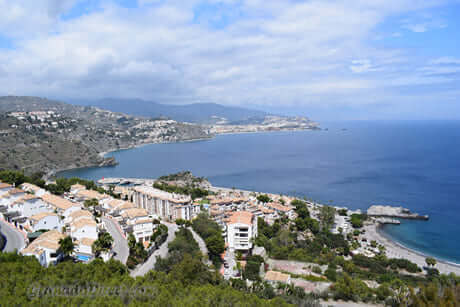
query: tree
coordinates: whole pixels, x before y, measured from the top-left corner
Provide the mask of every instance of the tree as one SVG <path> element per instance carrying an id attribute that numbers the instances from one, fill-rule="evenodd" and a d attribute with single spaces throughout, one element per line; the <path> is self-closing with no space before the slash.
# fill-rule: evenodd
<path id="1" fill-rule="evenodd" d="M 437 262 L 435 258 L 431 257 L 427 257 L 425 260 L 425 261 L 427 264 L 427 265 L 431 267 L 432 266 L 434 267 L 435 266 Z"/>
<path id="2" fill-rule="evenodd" d="M 320 208 L 319 217 L 318 215 L 323 231 L 327 231 L 331 228 L 334 223 L 335 219 L 335 208 L 333 207 L 324 205 Z"/>
<path id="3" fill-rule="evenodd" d="M 209 237 L 205 240 L 206 246 L 209 252 L 212 256 L 218 256 L 224 252 L 225 248 L 225 243 L 220 234 L 216 233 L 215 235 Z"/>
<path id="4" fill-rule="evenodd" d="M 257 196 L 257 200 L 260 202 L 265 203 L 267 203 L 271 201 L 270 197 L 266 194 L 261 194 Z"/>
<path id="5" fill-rule="evenodd" d="M 99 235 L 98 239 L 93 243 L 92 248 L 93 251 L 96 255 L 96 257 L 100 255 L 101 252 L 106 252 L 110 250 L 111 250 L 113 242 L 114 241 L 111 235 L 107 232 L 100 232 Z"/>
<path id="6" fill-rule="evenodd" d="M 75 246 L 70 236 L 66 236 L 66 237 L 59 240 L 59 251 L 61 252 L 67 257 L 72 253 L 73 253 Z"/>

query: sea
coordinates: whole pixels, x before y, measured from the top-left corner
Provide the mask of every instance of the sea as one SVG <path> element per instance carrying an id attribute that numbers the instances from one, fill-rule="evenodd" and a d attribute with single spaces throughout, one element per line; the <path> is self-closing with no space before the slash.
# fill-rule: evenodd
<path id="1" fill-rule="evenodd" d="M 58 175 L 68 177 L 79 177 L 96 180 L 109 177 L 127 177 L 150 178 L 190 169 L 194 175 L 207 177 L 214 186 L 293 195 L 303 197 L 327 204 L 365 210 L 372 204 L 402 206 L 420 214 L 431 216 L 429 221 L 411 221 L 403 220 L 401 225 L 388 225 L 383 228 L 385 234 L 403 245 L 423 253 L 460 264 L 460 161 L 460 121 L 343 121 L 321 123 L 322 131 L 292 131 L 220 135 L 210 140 L 165 144 L 155 144 L 109 153 L 119 162 L 118 166 L 101 168 L 87 168 L 65 171 Z"/>

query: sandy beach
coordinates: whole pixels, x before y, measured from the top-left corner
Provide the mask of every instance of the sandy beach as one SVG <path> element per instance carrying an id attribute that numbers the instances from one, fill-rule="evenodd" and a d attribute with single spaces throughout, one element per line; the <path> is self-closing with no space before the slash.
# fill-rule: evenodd
<path id="1" fill-rule="evenodd" d="M 392 258 L 404 258 L 409 260 L 415 263 L 422 268 L 427 265 L 426 264 L 425 260 L 428 256 L 421 253 L 408 248 L 388 238 L 382 234 L 380 229 L 378 225 L 374 224 L 370 225 L 366 225 L 364 228 L 366 231 L 365 237 L 370 241 L 374 240 L 381 244 L 385 246 L 386 250 L 387 257 Z M 451 272 L 460 275 L 460 265 L 453 264 L 436 258 L 437 262 L 435 267 L 442 273 L 447 274 Z"/>

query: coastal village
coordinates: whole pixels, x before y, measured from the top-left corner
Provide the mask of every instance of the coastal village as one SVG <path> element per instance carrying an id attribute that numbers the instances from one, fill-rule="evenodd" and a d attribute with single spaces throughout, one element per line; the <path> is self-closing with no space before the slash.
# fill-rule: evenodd
<path id="1" fill-rule="evenodd" d="M 212 187 L 206 180 L 200 186 L 212 192 L 204 197 L 193 198 L 189 195 L 168 192 L 154 187 L 159 182 L 148 179 L 138 179 L 108 178 L 99 180 L 98 184 L 107 191 L 111 190 L 111 195 L 88 189 L 82 184 L 73 184 L 68 191 L 59 197 L 33 184 L 25 183 L 17 187 L 6 183 L 0 183 L 0 218 L 23 237 L 17 251 L 23 255 L 36 257 L 42 266 L 47 267 L 58 263 L 66 256 L 61 247 L 64 238 L 71 238 L 74 248 L 70 255 L 77 261 L 87 263 L 98 257 L 106 261 L 113 257 L 126 265 L 130 251 L 127 243 L 131 237 L 147 251 L 148 259 L 133 268 L 132 276 L 139 276 L 154 268 L 155 256 L 167 254 L 167 244 L 172 240 L 178 225 L 186 227 L 203 212 L 220 226 L 222 236 L 225 241 L 225 249 L 221 256 L 221 266 L 219 271 L 225 279 L 243 278 L 241 272 L 246 264 L 245 258 L 256 256 L 263 258 L 265 265 L 260 267 L 259 274 L 264 281 L 274 284 L 291 284 L 310 292 L 320 292 L 332 285 L 325 276 L 326 267 L 315 264 L 270 258 L 265 248 L 255 243 L 259 233 L 258 225 L 261 221 L 272 226 L 282 218 L 297 224 L 299 215 L 296 205 L 297 198 L 283 195 L 267 194 L 232 189 Z M 362 225 L 356 226 L 355 216 L 361 216 L 361 212 L 337 207 L 330 226 L 331 233 L 344 235 L 352 244 L 349 258 L 358 255 L 373 257 L 387 253 L 392 256 L 406 258 L 403 253 L 397 254 L 389 243 L 382 239 L 376 232 L 379 225 L 389 223 L 400 223 L 396 218 L 414 218 L 427 219 L 402 208 L 373 206 L 367 212 L 370 217 Z M 312 201 L 303 200 L 313 220 L 320 221 L 321 210 L 323 206 Z M 168 240 L 158 243 L 154 239 L 154 233 L 159 230 L 161 224 L 168 228 Z M 108 232 L 114 241 L 109 248 L 97 249 L 97 241 Z M 203 239 L 189 226 L 204 255 L 208 252 Z M 459 272 L 458 268 L 440 265 L 438 269 L 445 272 Z M 179 187 L 183 182 L 162 180 L 162 184 Z M 310 230 L 305 236 L 313 236 Z M 408 253 L 409 259 L 414 260 Z"/>

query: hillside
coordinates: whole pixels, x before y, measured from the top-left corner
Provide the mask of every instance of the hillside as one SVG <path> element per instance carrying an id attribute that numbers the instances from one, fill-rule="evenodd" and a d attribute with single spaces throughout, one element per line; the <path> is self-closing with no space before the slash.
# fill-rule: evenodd
<path id="1" fill-rule="evenodd" d="M 47 172 L 67 168 L 104 165 L 109 165 L 115 162 L 102 158 L 100 153 L 113 150 L 132 147 L 148 143 L 174 142 L 202 138 L 212 137 L 207 128 L 196 125 L 179 123 L 172 120 L 158 120 L 133 116 L 104 110 L 98 108 L 78 106 L 36 97 L 26 97 L 8 96 L 0 98 L 0 169 L 21 169 L 28 173 L 39 171 Z"/>
<path id="2" fill-rule="evenodd" d="M 120 112 L 137 116 L 146 116 L 154 118 L 166 117 L 181 122 L 188 122 L 206 124 L 214 124 L 223 122 L 228 123 L 240 122 L 249 123 L 254 123 L 264 118 L 270 114 L 262 111 L 236 107 L 230 107 L 212 103 L 200 103 L 185 105 L 169 105 L 138 99 L 103 99 L 101 100 L 88 101 L 76 100 L 71 103 L 86 106 L 93 106 L 113 111 L 114 112 Z"/>

